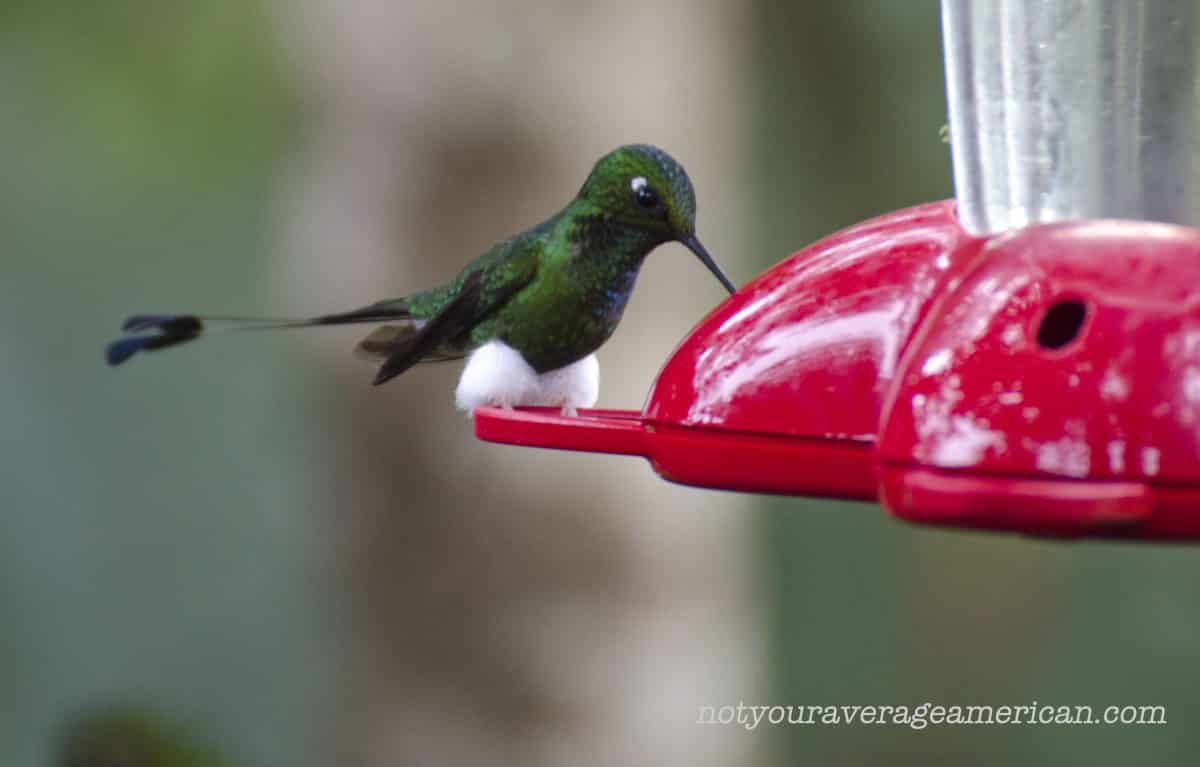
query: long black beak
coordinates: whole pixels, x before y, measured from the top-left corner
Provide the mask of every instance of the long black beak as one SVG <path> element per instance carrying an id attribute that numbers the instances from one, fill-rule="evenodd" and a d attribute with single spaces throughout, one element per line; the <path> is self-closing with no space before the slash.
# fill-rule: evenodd
<path id="1" fill-rule="evenodd" d="M 695 254 L 700 260 L 731 294 L 736 293 L 736 288 L 733 284 L 723 273 L 706 250 L 695 236 L 695 234 L 679 241 Z"/>

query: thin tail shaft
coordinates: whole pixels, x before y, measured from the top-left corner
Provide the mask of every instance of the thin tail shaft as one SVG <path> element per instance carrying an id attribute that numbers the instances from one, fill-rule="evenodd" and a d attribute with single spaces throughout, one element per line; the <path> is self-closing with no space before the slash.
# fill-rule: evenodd
<path id="1" fill-rule="evenodd" d="M 120 365 L 139 352 L 163 349 L 193 341 L 217 326 L 224 330 L 261 330 L 310 327 L 347 324 L 385 322 L 391 320 L 409 318 L 409 314 L 400 301 L 387 301 L 349 312 L 301 319 L 279 319 L 205 315 L 133 315 L 122 324 L 122 330 L 131 335 L 115 340 L 106 347 L 106 360 L 110 366 Z"/>

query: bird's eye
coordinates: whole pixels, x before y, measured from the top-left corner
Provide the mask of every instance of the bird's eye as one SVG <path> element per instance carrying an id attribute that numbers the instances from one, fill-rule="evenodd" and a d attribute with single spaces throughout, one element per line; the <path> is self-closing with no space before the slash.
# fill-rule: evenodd
<path id="1" fill-rule="evenodd" d="M 657 207 L 659 203 L 659 198 L 657 194 L 649 185 L 644 177 L 634 177 L 631 182 L 631 188 L 633 192 L 635 202 L 644 209 L 651 210 Z"/>

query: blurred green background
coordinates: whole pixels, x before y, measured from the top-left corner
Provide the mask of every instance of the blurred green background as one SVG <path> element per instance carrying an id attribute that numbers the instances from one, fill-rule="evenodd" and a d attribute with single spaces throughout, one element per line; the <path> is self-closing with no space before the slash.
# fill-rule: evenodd
<path id="1" fill-rule="evenodd" d="M 352 336 L 229 339 L 107 370 L 100 351 L 126 313 L 158 310 L 305 313 L 347 308 L 447 276 L 488 243 L 555 210 L 605 149 L 634 140 L 662 143 L 690 167 L 700 200 L 701 235 L 739 283 L 820 236 L 878 213 L 950 195 L 937 3 L 561 3 L 389 4 L 380 0 L 267 5 L 239 2 L 7 2 L 0 5 L 0 478 L 0 761 L 7 765 L 50 765 L 64 722 L 81 709 L 111 701 L 153 707 L 245 765 L 470 763 L 505 764 L 838 764 L 1191 763 L 1200 739 L 1192 730 L 1200 613 L 1189 579 L 1200 573 L 1190 547 L 1064 543 L 908 528 L 869 505 L 736 497 L 662 485 L 638 462 L 479 445 L 451 405 L 455 370 L 419 371 L 376 393 L 348 356 Z M 739 702 L 792 704 L 1166 704 L 1169 724 L 1159 727 L 792 727 L 704 730 L 693 723 L 699 707 Z M 624 327 L 604 353 L 603 406 L 636 406 L 672 345 L 721 295 L 675 252 L 651 258 Z"/>

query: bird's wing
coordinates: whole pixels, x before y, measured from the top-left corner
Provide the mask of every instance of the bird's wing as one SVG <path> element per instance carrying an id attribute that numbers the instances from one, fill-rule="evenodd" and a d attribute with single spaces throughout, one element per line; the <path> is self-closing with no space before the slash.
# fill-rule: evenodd
<path id="1" fill-rule="evenodd" d="M 379 385 L 399 375 L 424 358 L 442 356 L 435 353 L 439 348 L 465 333 L 501 307 L 514 295 L 529 284 L 536 274 L 538 261 L 537 249 L 531 246 L 523 253 L 514 255 L 500 268 L 477 268 L 469 272 L 462 281 L 455 297 L 417 331 L 396 343 L 390 355 L 378 371 L 374 384 Z"/>
<path id="2" fill-rule="evenodd" d="M 402 345 L 423 328 L 425 321 L 414 319 L 400 324 L 385 325 L 376 329 L 356 345 L 354 353 L 359 359 L 376 364 L 385 362 Z M 458 360 L 466 356 L 466 352 L 454 352 L 440 349 L 439 352 L 427 354 L 419 360 L 420 364 Z"/>

